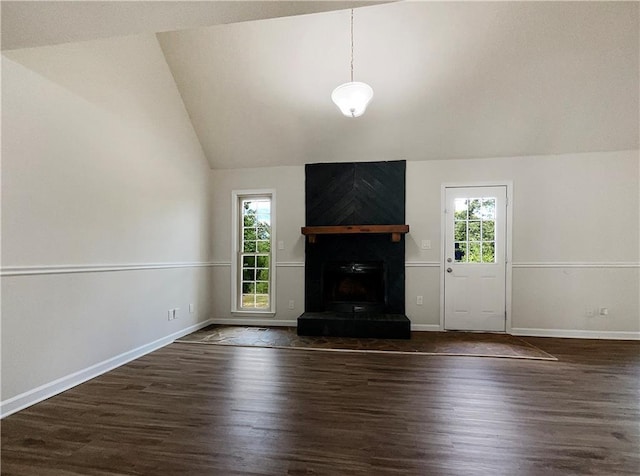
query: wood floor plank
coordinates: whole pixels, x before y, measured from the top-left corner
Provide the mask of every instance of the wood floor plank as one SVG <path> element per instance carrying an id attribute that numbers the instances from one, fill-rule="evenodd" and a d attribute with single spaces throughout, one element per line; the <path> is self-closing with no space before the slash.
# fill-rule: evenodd
<path id="1" fill-rule="evenodd" d="M 110 476 L 119 475 L 613 475 L 640 475 L 640 342 L 528 338 L 531 343 L 560 358 L 558 362 L 484 358 L 370 354 L 173 344 L 3 420 L 1 466 L 2 475 Z"/>

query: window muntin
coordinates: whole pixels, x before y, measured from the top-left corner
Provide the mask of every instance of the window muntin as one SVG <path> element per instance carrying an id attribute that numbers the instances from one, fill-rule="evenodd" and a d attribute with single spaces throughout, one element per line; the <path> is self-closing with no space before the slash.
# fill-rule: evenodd
<path id="1" fill-rule="evenodd" d="M 495 250 L 496 197 L 482 197 L 480 198 L 455 198 L 454 227 L 454 237 L 455 259 L 456 263 L 496 263 Z"/>
<path id="2" fill-rule="evenodd" d="M 270 196 L 240 196 L 239 201 L 239 222 L 240 226 L 239 241 L 239 278 L 238 309 L 243 310 L 269 311 L 272 307 L 272 299 L 271 295 L 272 285 L 272 230 L 271 226 L 272 212 L 272 201 Z"/>

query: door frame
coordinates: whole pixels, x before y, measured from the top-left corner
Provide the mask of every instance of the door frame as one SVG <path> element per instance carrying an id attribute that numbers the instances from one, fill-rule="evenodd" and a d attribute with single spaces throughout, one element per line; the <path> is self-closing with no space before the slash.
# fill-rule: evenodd
<path id="1" fill-rule="evenodd" d="M 498 187 L 502 186 L 506 187 L 506 237 L 505 250 L 506 254 L 505 261 L 505 311 L 506 313 L 505 334 L 512 334 L 512 259 L 513 187 L 513 180 L 497 180 L 495 181 L 473 182 L 449 182 L 441 184 L 441 205 L 440 209 L 441 219 L 440 274 L 440 329 L 442 332 L 445 328 L 444 317 L 445 319 L 445 280 L 444 271 L 446 268 L 445 251 L 446 245 L 446 216 L 445 212 L 446 204 L 446 188 L 453 188 L 482 187 Z"/>

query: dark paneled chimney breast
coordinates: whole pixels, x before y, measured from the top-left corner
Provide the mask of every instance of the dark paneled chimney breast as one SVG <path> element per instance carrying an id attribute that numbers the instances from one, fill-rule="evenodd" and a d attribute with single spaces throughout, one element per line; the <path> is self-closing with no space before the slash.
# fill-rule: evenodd
<path id="1" fill-rule="evenodd" d="M 410 322 L 405 315 L 405 247 L 404 234 L 395 243 L 388 234 L 361 233 L 319 235 L 306 243 L 305 266 L 305 313 L 298 320 L 298 333 L 304 335 L 352 335 L 367 336 L 373 332 L 367 331 L 366 321 L 375 322 L 374 337 L 409 337 Z M 405 221 L 405 161 L 340 163 L 310 164 L 306 166 L 305 204 L 306 208 L 306 227 L 365 225 L 403 225 Z M 395 321 L 387 332 L 380 323 L 386 319 Z M 322 324 L 317 321 L 322 314 L 329 320 Z"/>

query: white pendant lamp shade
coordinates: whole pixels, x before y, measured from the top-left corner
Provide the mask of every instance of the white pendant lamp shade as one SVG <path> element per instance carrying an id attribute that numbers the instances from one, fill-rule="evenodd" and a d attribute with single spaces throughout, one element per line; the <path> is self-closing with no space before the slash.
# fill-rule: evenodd
<path id="1" fill-rule="evenodd" d="M 351 9 L 351 30 L 350 34 L 351 42 L 351 61 L 350 65 L 351 81 L 340 85 L 333 90 L 331 97 L 334 102 L 345 116 L 354 118 L 362 115 L 366 109 L 373 96 L 373 89 L 366 83 L 353 81 L 354 75 L 354 70 L 353 66 L 354 62 L 353 53 L 354 49 L 353 20 L 353 9 Z"/>
<path id="2" fill-rule="evenodd" d="M 373 90 L 368 84 L 361 82 L 354 82 L 352 81 L 341 85 L 334 89 L 331 96 L 333 101 L 344 115 L 348 117 L 359 117 L 364 113 L 373 96 Z"/>

